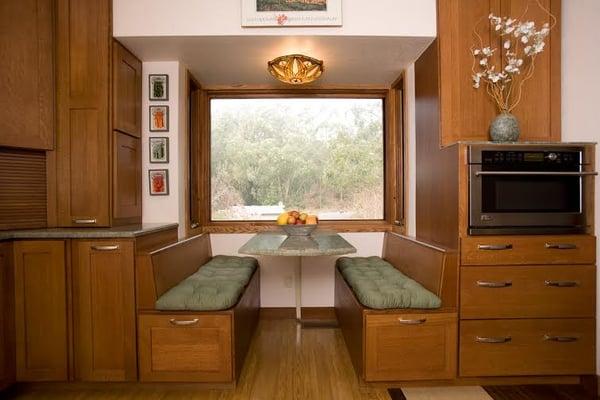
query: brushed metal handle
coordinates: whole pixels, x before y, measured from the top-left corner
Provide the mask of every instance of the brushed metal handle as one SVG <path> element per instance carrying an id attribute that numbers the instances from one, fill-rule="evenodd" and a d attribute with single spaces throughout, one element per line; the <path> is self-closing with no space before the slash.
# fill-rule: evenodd
<path id="1" fill-rule="evenodd" d="M 114 251 L 119 249 L 119 245 L 98 245 L 96 246 L 92 246 L 91 249 L 97 251 Z"/>
<path id="2" fill-rule="evenodd" d="M 399 323 L 406 325 L 419 325 L 423 324 L 428 320 L 426 319 L 408 319 L 398 318 Z"/>
<path id="3" fill-rule="evenodd" d="M 178 326 L 189 326 L 197 324 L 199 321 L 198 317 L 194 319 L 190 320 L 182 320 L 170 319 L 170 323 L 173 325 Z"/>
<path id="4" fill-rule="evenodd" d="M 554 172 L 550 171 L 476 171 L 475 174 L 477 176 L 573 176 L 577 177 L 592 176 L 597 176 L 599 172 L 564 172 L 558 171 Z"/>
<path id="5" fill-rule="evenodd" d="M 192 222 L 190 225 L 191 230 L 192 229 L 195 229 L 199 227 L 200 227 L 200 223 L 196 222 Z"/>
<path id="6" fill-rule="evenodd" d="M 550 249 L 557 249 L 561 250 L 572 249 L 576 249 L 577 245 L 569 243 L 545 243 L 545 248 Z"/>
<path id="7" fill-rule="evenodd" d="M 567 287 L 574 287 L 579 286 L 580 283 L 576 281 L 555 281 L 547 280 L 543 283 L 547 286 L 552 287 L 558 287 L 562 288 Z"/>
<path id="8" fill-rule="evenodd" d="M 495 251 L 504 250 L 508 250 L 513 248 L 513 244 L 502 244 L 492 245 L 494 244 L 489 245 L 485 245 L 479 244 L 478 247 L 479 250 Z"/>
<path id="9" fill-rule="evenodd" d="M 474 339 L 479 343 L 492 344 L 506 343 L 511 341 L 512 337 L 508 336 L 502 337 L 484 337 L 478 336 Z"/>
<path id="10" fill-rule="evenodd" d="M 545 334 L 543 338 L 544 341 L 551 341 L 565 343 L 578 341 L 579 339 L 578 337 L 568 336 L 557 336 Z"/>
<path id="11" fill-rule="evenodd" d="M 484 281 L 477 281 L 477 286 L 487 288 L 504 288 L 513 286 L 511 281 L 500 282 Z"/>
<path id="12" fill-rule="evenodd" d="M 97 221 L 97 219 L 89 218 L 91 219 L 72 219 L 73 223 L 78 224 L 95 224 Z"/>

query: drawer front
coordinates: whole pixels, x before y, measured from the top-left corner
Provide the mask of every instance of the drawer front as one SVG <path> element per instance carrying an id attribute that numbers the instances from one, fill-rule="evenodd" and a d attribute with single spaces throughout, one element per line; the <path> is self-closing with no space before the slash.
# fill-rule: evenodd
<path id="1" fill-rule="evenodd" d="M 529 265 L 566 264 L 595 264 L 595 237 L 587 235 L 562 235 L 560 236 L 472 236 L 461 239 L 461 265 Z"/>
<path id="2" fill-rule="evenodd" d="M 595 374 L 595 319 L 549 319 L 527 320 L 515 320 L 460 321 L 460 377 L 487 376 L 565 375 Z"/>
<path id="3" fill-rule="evenodd" d="M 456 351 L 457 329 L 456 314 L 388 314 L 384 315 L 366 315 L 365 351 L 365 381 L 390 381 L 448 379 L 455 377 L 456 371 Z"/>
<path id="4" fill-rule="evenodd" d="M 505 318 L 514 318 L 595 317 L 595 293 L 596 287 L 595 266 L 570 265 L 572 266 L 509 266 L 461 268 L 460 301 L 460 314 L 462 319 Z"/>
<path id="5" fill-rule="evenodd" d="M 232 357 L 231 320 L 229 315 L 140 315 L 139 320 L 139 358 L 140 380 L 148 382 L 228 382 L 232 381 Z"/>

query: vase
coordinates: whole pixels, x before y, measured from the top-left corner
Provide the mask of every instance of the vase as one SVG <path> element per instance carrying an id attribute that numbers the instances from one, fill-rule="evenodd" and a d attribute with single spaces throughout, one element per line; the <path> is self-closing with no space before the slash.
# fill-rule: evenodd
<path id="1" fill-rule="evenodd" d="M 492 122 L 490 126 L 490 135 L 493 142 L 515 142 L 518 140 L 520 133 L 520 129 L 518 120 L 514 115 L 507 112 L 501 112 Z"/>

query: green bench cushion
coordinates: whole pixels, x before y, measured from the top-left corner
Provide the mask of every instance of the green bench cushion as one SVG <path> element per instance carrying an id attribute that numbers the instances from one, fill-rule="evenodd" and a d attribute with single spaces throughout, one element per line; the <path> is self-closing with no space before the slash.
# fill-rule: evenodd
<path id="1" fill-rule="evenodd" d="M 418 283 L 406 276 L 380 257 L 344 257 L 337 260 L 337 266 L 341 273 L 352 289 L 360 303 L 367 307 L 375 309 L 403 309 L 407 308 L 424 309 L 432 309 L 441 307 L 441 299 L 426 289 Z"/>
<path id="2" fill-rule="evenodd" d="M 185 311 L 212 311 L 229 309 L 236 304 L 245 287 L 248 283 L 257 266 L 257 260 L 250 257 L 216 256 L 207 263 L 200 267 L 199 270 L 162 295 L 156 302 L 156 310 Z"/>

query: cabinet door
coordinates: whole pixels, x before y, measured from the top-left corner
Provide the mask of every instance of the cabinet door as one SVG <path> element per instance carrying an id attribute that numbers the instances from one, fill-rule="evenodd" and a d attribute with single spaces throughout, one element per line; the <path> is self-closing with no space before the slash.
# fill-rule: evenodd
<path id="1" fill-rule="evenodd" d="M 109 226 L 110 206 L 110 181 L 109 148 L 110 139 L 109 118 L 110 58 L 110 10 L 111 2 L 107 0 L 57 0 L 57 108 L 56 179 L 58 213 L 58 225 L 63 226 Z"/>
<path id="2" fill-rule="evenodd" d="M 142 191 L 141 184 L 142 180 L 141 163 L 141 139 L 137 138 L 115 131 L 113 137 L 113 225 L 141 223 L 142 213 Z"/>
<path id="3" fill-rule="evenodd" d="M 73 299 L 75 379 L 85 381 L 135 381 L 137 376 L 134 276 L 134 253 L 133 241 L 73 241 Z"/>
<path id="4" fill-rule="evenodd" d="M 16 347 L 16 373 L 18 381 L 63 381 L 68 379 L 67 292 L 65 253 L 65 241 L 23 241 L 14 243 Z"/>
<path id="5" fill-rule="evenodd" d="M 53 32 L 53 0 L 28 0 L 8 1 L 0 1 L 0 25 L 1 29 L 0 46 L 3 55 L 0 59 L 0 94 L 0 146 L 6 146 L 35 149 L 52 149 L 54 144 L 54 79 L 53 56 L 54 41 Z"/>
<path id="6" fill-rule="evenodd" d="M 141 129 L 142 71 L 142 62 L 117 41 L 113 41 L 113 129 L 123 132 L 136 137 L 141 137 Z"/>
<path id="7" fill-rule="evenodd" d="M 14 342 L 15 338 L 14 333 L 14 276 L 12 258 L 12 243 L 0 243 L 0 391 L 12 385 L 15 381 L 15 357 L 14 350 L 15 346 Z"/>

